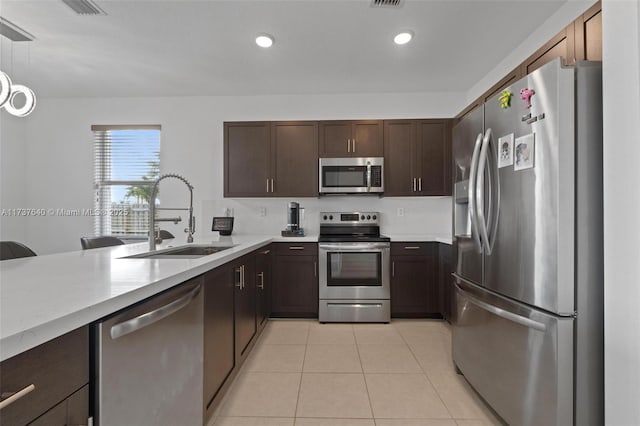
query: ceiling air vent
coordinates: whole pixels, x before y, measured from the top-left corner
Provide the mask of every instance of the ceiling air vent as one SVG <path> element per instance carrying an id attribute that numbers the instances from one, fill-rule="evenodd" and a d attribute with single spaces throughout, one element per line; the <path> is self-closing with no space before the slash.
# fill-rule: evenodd
<path id="1" fill-rule="evenodd" d="M 34 36 L 4 18 L 0 17 L 0 34 L 8 38 L 9 40 L 17 42 L 30 41 L 34 41 Z"/>
<path id="2" fill-rule="evenodd" d="M 372 0 L 371 3 L 371 7 L 376 7 L 376 8 L 380 7 L 389 8 L 400 8 L 404 4 L 404 0 Z"/>
<path id="3" fill-rule="evenodd" d="M 106 13 L 91 0 L 62 0 L 63 2 L 78 14 L 83 15 L 106 15 Z"/>

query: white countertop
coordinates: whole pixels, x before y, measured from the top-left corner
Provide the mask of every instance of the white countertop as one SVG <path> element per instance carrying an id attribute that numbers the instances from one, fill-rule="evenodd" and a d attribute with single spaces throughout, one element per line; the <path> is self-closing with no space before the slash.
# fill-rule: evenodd
<path id="1" fill-rule="evenodd" d="M 6 359 L 68 332 L 97 320 L 268 244 L 272 242 L 317 242 L 318 235 L 295 237 L 240 235 L 197 240 L 197 244 L 235 245 L 234 247 L 215 254 L 195 259 L 120 259 L 125 256 L 148 252 L 148 242 L 112 247 L 1 261 L 0 266 L 0 361 Z M 417 241 L 434 241 L 451 244 L 451 238 L 441 235 L 413 234 L 390 235 L 392 241 L 404 242 Z M 185 244 L 169 241 L 158 245 L 158 249 Z"/>
<path id="2" fill-rule="evenodd" d="M 124 256 L 148 252 L 148 243 L 142 243 L 10 260 L 0 261 L 0 361 L 6 359 L 68 332 L 97 320 L 268 244 L 274 239 L 270 236 L 235 236 L 195 241 L 200 244 L 209 243 L 236 246 L 215 254 L 194 259 L 120 259 Z M 185 244 L 169 242 L 158 245 L 158 249 Z"/>

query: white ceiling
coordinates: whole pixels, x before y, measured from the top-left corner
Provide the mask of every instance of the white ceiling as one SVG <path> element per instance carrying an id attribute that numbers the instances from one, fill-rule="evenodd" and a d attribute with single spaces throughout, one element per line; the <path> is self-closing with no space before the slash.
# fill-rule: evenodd
<path id="1" fill-rule="evenodd" d="M 34 35 L 34 42 L 12 42 L 0 36 L 1 69 L 9 74 L 16 83 L 28 84 L 39 96 L 50 97 L 90 96 L 95 97 L 203 95 L 234 95 L 462 91 L 467 90 L 563 5 L 566 0 L 448 0 L 442 1 L 406 0 L 400 9 L 372 8 L 369 0 L 218 1 L 96 0 L 107 16 L 78 16 L 60 0 L 0 0 L 0 15 Z M 415 39 L 407 45 L 397 46 L 392 41 L 394 35 L 405 27 L 415 32 Z M 253 38 L 262 31 L 275 36 L 275 45 L 269 49 L 257 48 Z"/>

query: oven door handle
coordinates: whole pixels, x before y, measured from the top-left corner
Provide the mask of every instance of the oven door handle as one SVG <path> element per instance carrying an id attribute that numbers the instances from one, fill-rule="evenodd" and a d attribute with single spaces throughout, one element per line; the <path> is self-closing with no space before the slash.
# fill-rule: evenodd
<path id="1" fill-rule="evenodd" d="M 356 251 L 369 250 L 371 251 L 389 249 L 391 244 L 387 243 L 370 243 L 356 244 L 344 243 L 342 244 L 319 244 L 319 249 L 324 250 L 333 250 L 346 252 L 347 251 Z"/>

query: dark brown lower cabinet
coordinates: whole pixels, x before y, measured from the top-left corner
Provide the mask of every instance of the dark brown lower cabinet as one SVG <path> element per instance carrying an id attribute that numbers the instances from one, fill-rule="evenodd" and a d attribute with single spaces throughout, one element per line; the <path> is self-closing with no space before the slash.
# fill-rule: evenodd
<path id="1" fill-rule="evenodd" d="M 74 426 L 87 425 L 89 416 L 88 410 L 89 408 L 89 384 L 82 388 L 35 420 L 28 426 L 63 426 L 72 425 Z"/>
<path id="2" fill-rule="evenodd" d="M 410 243 L 391 243 L 391 250 L 391 316 L 397 318 L 440 317 L 440 304 L 438 270 L 438 243 Z"/>
<path id="3" fill-rule="evenodd" d="M 259 331 L 266 325 L 271 312 L 272 265 L 273 259 L 271 245 L 257 251 L 255 257 L 256 272 L 255 276 L 256 282 L 256 323 Z"/>
<path id="4" fill-rule="evenodd" d="M 453 271 L 452 256 L 452 249 L 450 244 L 439 243 L 439 248 L 438 271 L 439 280 L 440 312 L 445 320 L 451 321 L 452 307 L 453 281 L 451 275 Z"/>
<path id="5" fill-rule="evenodd" d="M 256 322 L 256 295 L 255 262 L 255 254 L 252 253 L 232 262 L 232 266 L 234 274 L 235 296 L 235 340 L 236 362 L 238 365 L 248 354 L 248 349 L 251 342 L 257 331 Z"/>
<path id="6" fill-rule="evenodd" d="M 317 244 L 313 243 L 292 244 L 286 243 L 275 243 L 274 278 L 272 284 L 272 317 L 282 317 L 317 318 L 318 314 L 318 263 Z"/>
<path id="7" fill-rule="evenodd" d="M 0 424 L 4 426 L 23 425 L 36 421 L 38 425 L 61 425 L 72 424 L 87 425 L 89 408 L 87 387 L 89 382 L 89 335 L 87 325 L 8 359 L 0 363 L 0 392 L 3 401 L 9 395 L 27 389 L 33 389 L 0 410 Z"/>
<path id="8" fill-rule="evenodd" d="M 209 406 L 235 366 L 234 331 L 234 271 L 231 266 L 225 265 L 204 273 L 204 382 L 203 386 L 205 407 Z"/>

